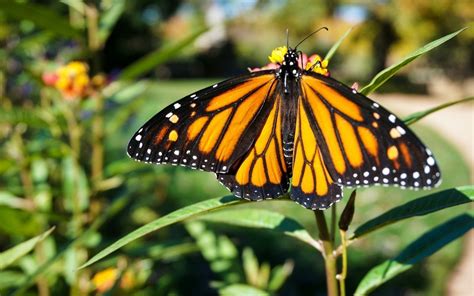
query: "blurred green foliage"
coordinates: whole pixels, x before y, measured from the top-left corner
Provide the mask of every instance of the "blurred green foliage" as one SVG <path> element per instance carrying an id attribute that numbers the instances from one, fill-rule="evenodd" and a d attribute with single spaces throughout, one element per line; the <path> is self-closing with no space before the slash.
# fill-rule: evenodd
<path id="1" fill-rule="evenodd" d="M 207 199 L 229 193 L 209 174 L 173 167 L 147 165 L 133 162 L 125 156 L 125 145 L 138 125 L 176 99 L 215 82 L 216 78 L 244 72 L 247 67 L 263 65 L 271 49 L 285 43 L 284 29 L 290 28 L 290 45 L 321 25 L 330 27 L 330 33 L 321 33 L 301 46 L 306 51 L 324 53 L 351 27 L 355 26 L 331 61 L 331 73 L 347 81 L 368 81 L 373 73 L 428 42 L 464 27 L 474 15 L 469 1 L 389 1 L 383 4 L 360 4 L 350 1 L 201 1 L 103 0 L 23 1 L 0 0 L 0 197 L 0 294 L 79 295 L 100 293 L 148 295 L 278 294 L 289 295 L 325 293 L 324 263 L 315 250 L 316 240 L 309 235 L 316 232 L 313 213 L 285 200 L 249 205 L 231 198 Z M 387 227 L 356 243 L 349 255 L 348 291 L 353 292 L 365 273 L 388 257 L 396 257 L 398 251 L 448 217 L 463 214 L 465 207 L 461 206 Z M 416 267 L 380 288 L 379 293 L 399 294 L 414 290 L 431 295 L 441 295 L 448 274 L 459 258 L 461 243 L 456 241 Z M 470 77 L 473 67 L 473 32 L 470 28 L 420 61 L 417 66 L 435 75 L 440 69 L 453 78 Z M 160 231 L 146 237 L 141 233 L 107 259 L 82 269 L 77 269 L 109 245 L 147 223 L 163 222 L 169 212 L 204 201 L 210 208 L 239 203 L 227 212 L 216 212 Z M 437 156 L 445 177 L 442 189 L 469 184 L 469 168 L 456 149 L 436 132 L 416 125 L 415 129 Z M 358 225 L 420 195 L 391 188 L 359 189 L 354 224 Z M 76 60 L 88 65 L 88 81 L 83 89 L 75 89 L 73 76 L 67 87 L 57 84 L 58 69 L 74 70 L 69 63 Z M 410 67 L 403 74 L 409 78 L 417 75 L 417 69 Z M 185 216 L 174 216 L 163 227 L 182 220 Z M 378 42 L 386 43 L 386 49 L 377 48 Z M 420 82 L 409 79 L 407 87 Z M 273 229 L 269 233 L 258 228 Z M 175 79 L 197 77 L 193 80 Z"/>

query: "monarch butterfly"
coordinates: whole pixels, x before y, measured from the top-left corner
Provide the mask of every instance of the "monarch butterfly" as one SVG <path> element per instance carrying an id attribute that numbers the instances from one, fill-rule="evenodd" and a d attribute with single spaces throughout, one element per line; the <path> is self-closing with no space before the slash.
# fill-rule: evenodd
<path id="1" fill-rule="evenodd" d="M 440 171 L 431 152 L 401 120 L 374 101 L 336 80 L 327 76 L 326 62 L 318 60 L 303 63 L 303 53 L 296 49 L 301 42 L 294 48 L 287 46 L 276 48 L 269 58 L 274 64 L 273 69 L 253 71 L 248 74 L 229 79 L 198 91 L 179 100 L 154 116 L 135 133 L 128 146 L 128 155 L 137 160 L 150 163 L 179 165 L 216 173 L 217 179 L 237 197 L 255 201 L 276 198 L 287 192 L 291 186 L 290 197 L 299 204 L 309 209 L 325 209 L 342 198 L 342 187 L 367 186 L 372 184 L 395 185 L 404 188 L 430 188 L 440 183 Z"/>

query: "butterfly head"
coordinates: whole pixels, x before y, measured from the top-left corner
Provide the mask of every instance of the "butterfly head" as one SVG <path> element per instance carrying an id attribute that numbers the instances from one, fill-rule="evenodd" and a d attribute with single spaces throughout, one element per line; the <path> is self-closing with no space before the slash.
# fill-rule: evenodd
<path id="1" fill-rule="evenodd" d="M 273 63 L 279 65 L 281 71 L 286 71 L 290 73 L 296 77 L 300 75 L 301 71 L 301 67 L 300 67 L 298 62 L 299 56 L 298 52 L 294 49 L 284 46 L 274 49 L 268 59 Z"/>

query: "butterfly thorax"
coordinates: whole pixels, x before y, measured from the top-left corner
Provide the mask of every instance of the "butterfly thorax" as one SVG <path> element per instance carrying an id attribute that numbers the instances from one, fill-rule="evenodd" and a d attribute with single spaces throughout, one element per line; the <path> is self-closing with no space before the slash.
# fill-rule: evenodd
<path id="1" fill-rule="evenodd" d="M 290 85 L 289 81 L 293 80 L 297 80 L 302 76 L 302 71 L 299 66 L 298 59 L 298 53 L 294 49 L 290 48 L 283 47 L 279 47 L 273 51 L 271 56 L 269 57 L 271 61 L 278 64 L 280 66 L 276 72 L 276 76 L 283 81 L 284 89 L 284 93 L 287 94 L 290 92 Z"/>

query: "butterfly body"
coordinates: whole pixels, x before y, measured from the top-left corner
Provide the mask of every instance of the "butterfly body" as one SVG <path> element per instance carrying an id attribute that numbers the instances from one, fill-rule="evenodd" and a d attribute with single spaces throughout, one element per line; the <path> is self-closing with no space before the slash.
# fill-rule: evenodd
<path id="1" fill-rule="evenodd" d="M 394 115 L 376 103 L 356 91 L 329 77 L 319 74 L 324 72 L 320 62 L 304 65 L 301 54 L 294 49 L 278 48 L 274 60 L 278 63 L 275 69 L 257 71 L 219 83 L 190 95 L 165 108 L 146 123 L 132 138 L 128 147 L 128 153 L 133 159 L 153 163 L 166 163 L 215 172 L 219 181 L 227 187 L 236 196 L 251 200 L 276 199 L 291 188 L 290 197 L 308 209 L 324 209 L 342 198 L 342 186 L 365 186 L 376 184 L 400 186 L 404 188 L 431 188 L 440 182 L 440 174 L 430 150 Z"/>

